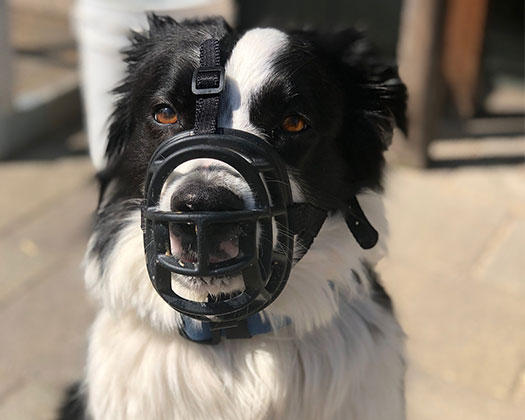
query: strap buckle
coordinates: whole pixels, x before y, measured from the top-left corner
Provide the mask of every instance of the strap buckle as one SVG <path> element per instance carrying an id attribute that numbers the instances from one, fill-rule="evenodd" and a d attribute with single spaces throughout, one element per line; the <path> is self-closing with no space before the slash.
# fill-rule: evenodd
<path id="1" fill-rule="evenodd" d="M 191 87 L 192 93 L 199 96 L 206 95 L 215 95 L 221 93 L 224 88 L 224 84 L 225 74 L 224 67 L 220 66 L 213 66 L 211 67 L 200 67 L 196 69 L 193 74 Z"/>

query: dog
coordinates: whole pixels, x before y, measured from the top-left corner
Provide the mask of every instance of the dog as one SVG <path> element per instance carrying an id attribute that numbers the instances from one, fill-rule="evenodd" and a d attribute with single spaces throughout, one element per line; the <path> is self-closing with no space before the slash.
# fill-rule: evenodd
<path id="1" fill-rule="evenodd" d="M 203 420 L 292 419 L 404 420 L 404 334 L 394 314 L 393 305 L 373 267 L 386 254 L 388 227 L 382 203 L 384 155 L 396 126 L 405 130 L 406 91 L 395 66 L 377 57 L 362 33 L 351 29 L 330 34 L 257 28 L 238 35 L 221 18 L 176 22 L 172 18 L 149 15 L 149 29 L 131 35 L 131 46 L 126 51 L 127 75 L 115 92 L 117 97 L 109 132 L 106 169 L 99 174 L 101 190 L 94 228 L 85 258 L 85 283 L 100 307 L 90 333 L 85 377 L 70 390 L 60 412 L 60 419 L 122 420 L 127 419 L 182 419 Z M 272 330 L 246 339 L 224 339 L 216 345 L 201 345 L 180 334 L 183 318 L 158 295 L 149 279 L 144 253 L 141 210 L 149 161 L 157 148 L 174 135 L 194 127 L 196 101 L 191 89 L 192 75 L 199 63 L 199 45 L 208 38 L 220 39 L 221 60 L 225 68 L 225 85 L 218 113 L 218 126 L 247 132 L 264 139 L 286 164 L 293 201 L 328 209 L 328 216 L 308 251 L 293 266 L 287 283 L 279 296 L 262 311 Z M 251 191 L 241 177 L 216 162 L 198 160 L 186 162 L 173 179 L 169 178 L 161 196 L 161 204 L 168 207 L 183 194 L 193 197 L 209 187 L 220 187 L 219 195 L 204 194 L 204 208 L 228 206 L 231 199 L 250 209 Z M 171 282 L 179 295 L 197 301 L 235 295 L 243 286 L 237 277 L 201 278 L 175 274 Z M 349 229 L 342 210 L 348 207 L 354 197 L 379 236 L 376 245 L 364 250 Z M 223 239 L 220 262 L 238 252 L 232 241 Z M 172 249 L 187 245 L 170 237 Z M 286 325 L 276 325 L 285 317 Z"/>

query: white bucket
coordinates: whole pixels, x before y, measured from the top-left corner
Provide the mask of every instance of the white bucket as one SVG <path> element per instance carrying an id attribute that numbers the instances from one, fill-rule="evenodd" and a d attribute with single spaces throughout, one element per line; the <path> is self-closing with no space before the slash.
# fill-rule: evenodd
<path id="1" fill-rule="evenodd" d="M 125 68 L 120 51 L 129 44 L 128 37 L 130 30 L 139 30 L 147 26 L 146 12 L 154 12 L 160 15 L 168 15 L 178 20 L 190 18 L 222 15 L 231 25 L 235 21 L 235 8 L 232 0 L 77 0 L 73 13 L 73 20 L 78 43 L 80 62 L 80 75 L 90 153 L 93 163 L 97 170 L 103 169 L 105 165 L 104 156 L 107 142 L 108 120 L 113 108 L 114 98 L 109 92 L 124 78 Z"/>

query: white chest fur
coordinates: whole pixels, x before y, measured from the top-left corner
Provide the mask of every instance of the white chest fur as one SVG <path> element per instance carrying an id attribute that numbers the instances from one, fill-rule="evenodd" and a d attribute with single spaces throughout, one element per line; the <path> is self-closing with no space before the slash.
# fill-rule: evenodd
<path id="1" fill-rule="evenodd" d="M 400 420 L 404 419 L 403 380 L 404 376 L 403 333 L 393 315 L 373 301 L 361 261 L 376 262 L 385 251 L 386 225 L 379 196 L 369 194 L 358 198 L 382 238 L 377 246 L 366 252 L 360 249 L 339 219 L 328 220 L 309 252 L 293 270 L 288 284 L 280 297 L 266 311 L 271 320 L 272 315 L 285 315 L 291 318 L 293 327 L 246 340 L 228 340 L 217 346 L 207 346 L 190 342 L 176 334 L 178 315 L 161 300 L 152 288 L 142 263 L 138 266 L 128 262 L 141 261 L 143 249 L 140 229 L 134 218 L 120 235 L 118 245 L 108 259 L 108 268 L 101 275 L 98 259 L 87 257 L 86 284 L 103 307 L 91 331 L 86 381 L 88 408 L 93 420 L 271 420 Z M 353 270 L 364 280 L 359 285 L 352 277 Z"/>
<path id="2" fill-rule="evenodd" d="M 247 340 L 231 340 L 216 346 L 199 345 L 181 338 L 159 334 L 131 315 L 116 319 L 104 310 L 100 313 L 93 327 L 88 360 L 87 379 L 90 412 L 95 420 L 153 419 L 160 420 L 176 419 L 215 420 L 295 419 L 400 420 L 404 418 L 403 378 L 404 373 L 402 332 L 393 317 L 371 302 L 356 301 L 342 309 L 340 318 L 324 329 L 297 339 L 288 336 L 284 330 L 277 336 L 260 336 Z"/>

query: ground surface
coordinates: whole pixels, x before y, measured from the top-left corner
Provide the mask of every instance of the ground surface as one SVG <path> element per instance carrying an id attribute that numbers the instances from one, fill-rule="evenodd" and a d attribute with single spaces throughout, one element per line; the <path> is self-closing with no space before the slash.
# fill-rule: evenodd
<path id="1" fill-rule="evenodd" d="M 525 171 L 522 165 L 479 166 L 421 171 L 397 167 L 392 169 L 388 178 L 387 208 L 391 224 L 391 255 L 379 265 L 386 287 L 392 295 L 408 337 L 409 368 L 407 382 L 409 420 L 523 420 L 525 411 L 525 202 Z M 43 145 L 22 159 L 0 163 L 0 280 L 0 329 L 3 335 L 0 350 L 0 420 L 38 420 L 51 419 L 63 386 L 81 376 L 88 328 L 94 313 L 84 293 L 80 266 L 97 197 L 90 164 L 82 149 L 82 135 Z"/>

